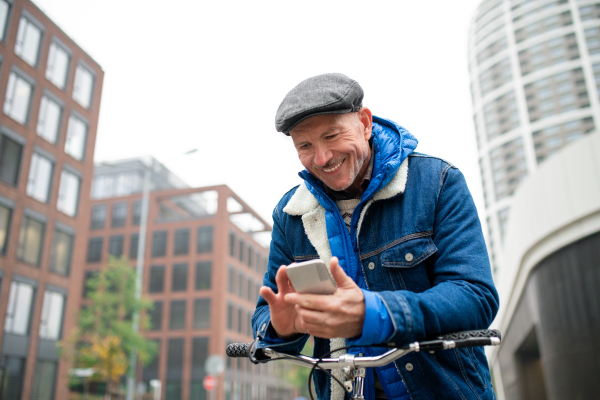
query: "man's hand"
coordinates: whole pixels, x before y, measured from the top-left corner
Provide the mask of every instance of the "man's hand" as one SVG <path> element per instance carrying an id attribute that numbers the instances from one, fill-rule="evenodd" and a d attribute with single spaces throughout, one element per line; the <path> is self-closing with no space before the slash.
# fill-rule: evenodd
<path id="1" fill-rule="evenodd" d="M 260 294 L 269 305 L 271 321 L 272 326 L 278 336 L 283 339 L 289 339 L 299 333 L 307 333 L 307 331 L 301 327 L 299 319 L 294 304 L 285 301 L 285 294 L 296 293 L 289 281 L 287 273 L 286 266 L 281 266 L 277 272 L 276 277 L 276 283 L 279 291 L 276 295 L 271 288 L 264 286 L 260 288 Z"/>
<path id="2" fill-rule="evenodd" d="M 334 338 L 338 337 L 349 338 L 361 335 L 365 316 L 365 304 L 363 292 L 352 279 L 348 277 L 340 266 L 337 258 L 333 257 L 330 262 L 330 270 L 337 284 L 337 289 L 333 295 L 298 294 L 291 290 L 284 295 L 286 303 L 295 307 L 294 318 L 297 332 L 307 332 L 312 335 L 322 338 Z M 270 314 L 273 318 L 273 308 Z"/>

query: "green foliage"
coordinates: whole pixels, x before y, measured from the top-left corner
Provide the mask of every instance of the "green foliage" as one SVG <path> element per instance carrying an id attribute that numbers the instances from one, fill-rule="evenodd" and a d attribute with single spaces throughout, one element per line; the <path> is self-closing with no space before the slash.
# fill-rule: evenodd
<path id="1" fill-rule="evenodd" d="M 94 277 L 88 280 L 87 285 L 89 302 L 80 312 L 78 326 L 70 338 L 60 344 L 63 356 L 73 361 L 75 368 L 94 368 L 96 372 L 95 377 L 100 379 L 114 376 L 114 371 L 103 370 L 108 365 L 102 351 L 97 351 L 99 343 L 117 343 L 122 353 L 119 357 L 120 363 L 123 356 L 126 361 L 125 368 L 128 366 L 131 353 L 135 350 L 141 363 L 145 364 L 151 361 L 156 355 L 157 347 L 153 341 L 146 340 L 140 333 L 133 330 L 133 318 L 136 312 L 140 315 L 140 329 L 148 328 L 149 322 L 145 312 L 152 309 L 152 302 L 147 299 L 136 299 L 136 274 L 135 269 L 131 267 L 125 258 L 118 259 L 110 256 L 107 266 L 99 271 Z"/>
<path id="2" fill-rule="evenodd" d="M 287 371 L 285 378 L 291 384 L 300 389 L 300 394 L 304 397 L 309 398 L 308 389 L 308 380 L 311 368 L 309 366 L 305 366 L 293 365 L 291 369 Z M 314 343 L 314 338 L 311 336 L 307 341 L 303 349 L 302 348 L 301 354 L 308 356 L 313 356 Z M 311 383 L 314 398 L 317 398 L 316 393 L 314 390 L 314 385 L 315 384 Z"/>

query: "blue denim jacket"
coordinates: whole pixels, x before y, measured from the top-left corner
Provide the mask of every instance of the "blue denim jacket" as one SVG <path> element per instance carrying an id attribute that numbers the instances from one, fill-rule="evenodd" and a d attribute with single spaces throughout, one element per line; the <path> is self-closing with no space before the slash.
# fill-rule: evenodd
<path id="1" fill-rule="evenodd" d="M 274 222 L 268 270 L 262 283 L 276 291 L 275 275 L 279 266 L 320 257 L 327 262 L 332 255 L 339 257 L 342 268 L 359 283 L 362 279 L 369 290 L 379 296 L 385 309 L 380 318 L 391 317 L 393 332 L 386 341 L 395 343 L 399 346 L 443 333 L 488 328 L 498 310 L 498 296 L 493 284 L 488 257 L 476 209 L 463 176 L 455 166 L 441 159 L 413 152 L 417 140 L 404 129 L 391 121 L 374 117 L 373 130 L 373 144 L 375 148 L 375 163 L 371 183 L 354 212 L 349 234 L 334 202 L 324 193 L 322 184 L 305 170 L 300 173 L 305 182 L 283 196 L 273 213 Z M 401 396 L 403 381 L 412 399 L 494 399 L 488 364 L 482 348 L 467 348 L 428 353 L 413 353 L 376 370 L 389 400 Z M 260 297 L 252 321 L 254 334 L 261 338 L 258 346 L 275 348 L 279 351 L 300 352 L 309 335 L 304 335 L 293 341 L 283 341 L 272 334 L 268 304 Z M 319 399 L 331 399 L 330 381 L 325 374 L 318 372 L 314 378 Z M 374 343 L 353 337 L 348 343 L 365 346 L 350 352 L 374 355 L 382 354 L 386 349 L 371 347 Z M 319 356 L 330 350 L 329 340 L 315 338 L 314 356 Z M 373 371 L 368 371 L 365 397 L 374 398 Z"/>

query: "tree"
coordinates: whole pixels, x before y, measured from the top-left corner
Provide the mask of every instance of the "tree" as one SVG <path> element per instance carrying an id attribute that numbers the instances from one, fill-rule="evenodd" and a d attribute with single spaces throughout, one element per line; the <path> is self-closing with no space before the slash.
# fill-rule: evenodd
<path id="1" fill-rule="evenodd" d="M 152 303 L 147 298 L 136 299 L 136 272 L 124 258 L 109 257 L 108 265 L 93 276 L 87 283 L 89 303 L 80 311 L 78 325 L 70 337 L 60 345 L 64 357 L 72 361 L 75 368 L 92 368 L 94 372 L 92 379 L 106 383 L 107 398 L 110 398 L 110 393 L 115 390 L 119 380 L 127 371 L 131 353 L 135 348 L 139 361 L 143 364 L 150 362 L 156 354 L 157 346 L 153 341 L 146 340 L 140 333 L 133 330 L 133 317 L 136 312 L 140 313 L 140 328 L 147 328 L 149 324 L 146 314 L 152 307 Z"/>

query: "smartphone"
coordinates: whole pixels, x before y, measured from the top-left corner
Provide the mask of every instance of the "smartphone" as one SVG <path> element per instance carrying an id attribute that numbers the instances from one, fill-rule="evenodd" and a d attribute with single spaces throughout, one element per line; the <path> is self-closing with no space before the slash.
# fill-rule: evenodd
<path id="1" fill-rule="evenodd" d="M 287 266 L 287 274 L 295 291 L 302 294 L 324 294 L 329 295 L 334 293 L 336 289 L 336 284 L 327 267 L 323 261 L 319 259 L 316 259 L 298 263 L 293 263 Z"/>

